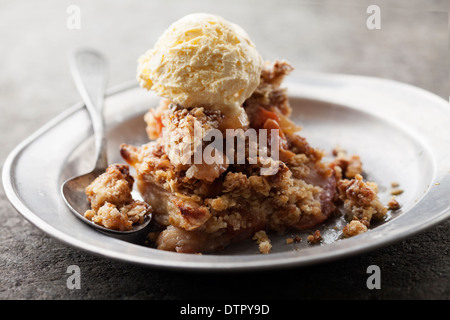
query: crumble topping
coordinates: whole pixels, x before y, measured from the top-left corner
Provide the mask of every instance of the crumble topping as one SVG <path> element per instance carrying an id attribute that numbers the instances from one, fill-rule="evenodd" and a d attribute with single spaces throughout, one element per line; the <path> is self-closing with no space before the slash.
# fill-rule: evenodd
<path id="1" fill-rule="evenodd" d="M 354 179 L 343 179 L 338 182 L 337 187 L 339 198 L 343 203 L 343 206 L 348 219 L 352 220 L 347 229 L 353 230 L 358 226 L 358 234 L 366 231 L 372 219 L 381 220 L 387 214 L 387 209 L 381 202 L 377 194 L 378 188 L 376 183 L 368 181 L 364 181 L 361 175 L 357 174 Z M 366 226 L 365 230 L 353 221 L 357 220 Z M 344 230 L 344 235 L 348 232 L 354 235 L 354 231 Z"/>
<path id="2" fill-rule="evenodd" d="M 308 243 L 312 244 L 316 244 L 321 242 L 322 238 L 320 231 L 321 230 L 317 230 L 312 234 L 307 237 L 307 239 Z"/>
<path id="3" fill-rule="evenodd" d="M 362 162 L 359 156 L 357 155 L 348 156 L 347 152 L 342 149 L 337 148 L 333 150 L 333 155 L 335 156 L 335 160 L 333 162 L 334 166 L 339 166 L 342 174 L 344 178 L 352 179 L 356 177 L 357 174 L 362 175 Z"/>
<path id="4" fill-rule="evenodd" d="M 387 205 L 389 210 L 394 211 L 399 210 L 401 207 L 399 203 L 396 199 L 395 197 L 392 197 L 388 203 Z"/>
<path id="5" fill-rule="evenodd" d="M 300 243 L 302 240 L 302 238 L 297 235 L 296 236 L 287 238 L 286 240 L 286 244 L 291 244 L 295 242 L 296 243 Z"/>
<path id="6" fill-rule="evenodd" d="M 265 254 L 269 254 L 272 247 L 270 240 L 265 231 L 261 230 L 257 232 L 256 232 L 252 238 L 253 240 L 257 240 L 256 241 L 259 246 L 259 249 L 260 253 Z"/>
<path id="7" fill-rule="evenodd" d="M 359 220 L 355 219 L 356 220 L 353 220 L 344 227 L 342 231 L 343 231 L 344 238 L 345 237 L 350 237 L 358 235 L 367 231 L 368 229 L 365 223 L 364 223 Z"/>
<path id="8" fill-rule="evenodd" d="M 404 191 L 402 189 L 396 188 L 390 191 L 391 195 L 395 195 L 394 196 L 402 194 Z"/>
<path id="9" fill-rule="evenodd" d="M 86 189 L 86 194 L 91 205 L 91 209 L 86 211 L 84 215 L 88 219 L 109 229 L 124 231 L 132 229 L 133 224 L 142 224 L 145 216 L 151 212 L 151 206 L 144 202 L 133 200 L 131 193 L 133 187 L 134 179 L 129 173 L 128 165 L 114 164 L 108 167 L 105 172 L 95 179 Z"/>

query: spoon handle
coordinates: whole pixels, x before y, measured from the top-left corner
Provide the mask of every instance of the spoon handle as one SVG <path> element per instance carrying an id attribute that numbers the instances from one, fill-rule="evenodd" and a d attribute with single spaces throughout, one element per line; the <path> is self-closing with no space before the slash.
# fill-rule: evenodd
<path id="1" fill-rule="evenodd" d="M 94 132 L 95 142 L 95 152 L 96 158 L 95 169 L 105 170 L 108 164 L 107 157 L 105 130 L 105 125 L 103 117 L 104 94 L 105 94 L 107 71 L 107 62 L 101 54 L 95 51 L 88 49 L 82 49 L 74 51 L 70 56 L 69 61 L 70 69 L 76 86 L 86 106 L 91 118 Z"/>

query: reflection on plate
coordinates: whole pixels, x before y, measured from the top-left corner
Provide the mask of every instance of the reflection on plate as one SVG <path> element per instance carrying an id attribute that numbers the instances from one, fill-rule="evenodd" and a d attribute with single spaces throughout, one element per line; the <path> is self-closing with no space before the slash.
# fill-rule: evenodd
<path id="1" fill-rule="evenodd" d="M 133 243 L 110 237 L 86 226 L 72 215 L 60 196 L 60 185 L 66 178 L 89 171 L 93 165 L 93 141 L 89 117 L 82 104 L 75 105 L 34 134 L 11 152 L 4 165 L 3 182 L 9 200 L 24 217 L 48 234 L 74 247 L 105 257 L 143 265 L 185 269 L 224 270 L 256 269 L 304 265 L 326 261 L 365 252 L 404 238 L 436 224 L 450 216 L 450 126 L 450 108 L 446 101 L 430 93 L 408 85 L 386 80 L 364 77 L 308 73 L 287 84 L 292 108 L 292 119 L 303 127 L 302 133 L 312 145 L 329 152 L 337 146 L 362 157 L 367 179 L 378 183 L 383 204 L 388 202 L 391 182 L 399 182 L 405 193 L 397 197 L 402 206 L 400 210 L 389 213 L 386 220 L 365 233 L 349 239 L 341 239 L 341 230 L 345 223 L 342 217 L 332 218 L 320 228 L 323 240 L 320 245 L 312 245 L 305 242 L 309 231 L 270 236 L 273 247 L 269 255 L 259 254 L 258 246 L 251 240 L 233 245 L 222 251 L 213 254 L 195 255 L 161 251 L 145 246 L 142 238 Z M 124 163 L 119 154 L 119 144 L 125 143 L 138 145 L 147 141 L 143 116 L 149 107 L 155 107 L 160 99 L 136 86 L 134 81 L 111 90 L 106 100 L 105 113 L 108 130 L 108 150 L 109 162 Z M 286 245 L 286 238 L 298 235 L 303 241 Z"/>

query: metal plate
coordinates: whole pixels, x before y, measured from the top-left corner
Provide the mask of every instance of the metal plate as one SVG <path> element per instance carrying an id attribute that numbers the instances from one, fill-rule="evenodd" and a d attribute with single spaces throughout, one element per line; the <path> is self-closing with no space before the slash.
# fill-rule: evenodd
<path id="1" fill-rule="evenodd" d="M 387 80 L 356 76 L 304 73 L 302 77 L 287 82 L 294 120 L 304 128 L 301 133 L 312 145 L 329 153 L 337 145 L 351 153 L 361 155 L 367 179 L 377 182 L 380 189 L 380 196 L 384 203 L 389 199 L 390 183 L 396 181 L 405 192 L 398 197 L 402 210 L 389 214 L 386 220 L 365 233 L 349 239 L 341 239 L 341 230 L 345 223 L 342 218 L 333 218 L 320 227 L 323 237 L 322 244 L 310 245 L 306 240 L 309 231 L 270 236 L 273 246 L 272 253 L 267 255 L 259 254 L 256 243 L 250 240 L 235 244 L 223 251 L 213 254 L 195 255 L 160 251 L 138 243 L 132 243 L 107 236 L 85 225 L 72 215 L 61 198 L 59 190 L 62 181 L 71 176 L 88 171 L 93 165 L 93 140 L 88 114 L 80 102 L 50 122 L 15 148 L 4 162 L 3 183 L 8 199 L 23 216 L 46 233 L 74 247 L 100 256 L 143 265 L 192 270 L 236 270 L 299 266 L 328 261 L 373 250 L 404 238 L 437 224 L 450 216 L 450 108 L 448 102 L 424 90 L 404 84 Z M 137 86 L 134 81 L 109 91 L 105 109 L 108 132 L 109 161 L 124 163 L 119 154 L 119 144 L 124 143 L 137 145 L 146 142 L 145 125 L 142 117 L 146 110 L 157 105 L 159 98 Z M 301 243 L 286 244 L 286 237 L 297 235 L 303 239 Z"/>

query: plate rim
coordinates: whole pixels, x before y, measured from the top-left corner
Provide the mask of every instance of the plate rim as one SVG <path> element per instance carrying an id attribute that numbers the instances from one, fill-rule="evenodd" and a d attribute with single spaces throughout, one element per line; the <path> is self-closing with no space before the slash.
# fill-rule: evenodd
<path id="1" fill-rule="evenodd" d="M 274 256 L 286 253 L 273 253 L 269 255 L 275 259 L 261 261 L 257 259 L 243 262 L 238 261 L 230 262 L 207 263 L 188 260 L 181 265 L 178 261 L 153 260 L 146 257 L 145 259 L 132 255 L 97 247 L 70 236 L 44 221 L 22 202 L 13 185 L 12 176 L 15 161 L 23 150 L 43 134 L 48 131 L 61 121 L 69 117 L 84 107 L 83 102 L 77 102 L 53 118 L 13 148 L 4 161 L 2 173 L 2 181 L 6 197 L 17 212 L 32 224 L 48 235 L 76 249 L 85 251 L 100 257 L 146 266 L 183 270 L 222 271 L 262 270 L 273 268 L 284 268 L 305 266 L 322 263 L 360 254 L 378 249 L 402 240 L 436 225 L 450 217 L 450 206 L 441 211 L 426 223 L 413 230 L 409 228 L 401 233 L 386 234 L 382 241 L 368 243 L 363 241 L 360 245 L 347 248 L 338 248 L 334 251 L 322 254 L 318 257 L 312 255 L 304 259 L 297 259 L 302 256 L 286 257 L 281 260 Z M 450 110 L 450 105 L 445 109 L 444 99 L 430 92 L 412 85 L 388 79 L 356 75 L 322 73 L 318 72 L 306 72 L 303 77 L 307 78 L 316 77 L 323 80 L 324 74 L 328 77 L 355 80 L 391 82 L 395 85 L 400 85 L 409 90 L 413 89 L 415 92 L 439 102 L 439 106 L 444 106 L 443 110 Z M 138 86 L 134 79 L 115 86 L 107 90 L 106 98 L 137 87 Z M 299 77 L 292 77 L 288 84 L 297 82 Z M 354 241 L 355 237 L 344 241 Z M 332 246 L 337 242 L 325 245 Z M 367 236 L 368 233 L 359 236 Z M 178 255 L 180 253 L 170 253 Z"/>

